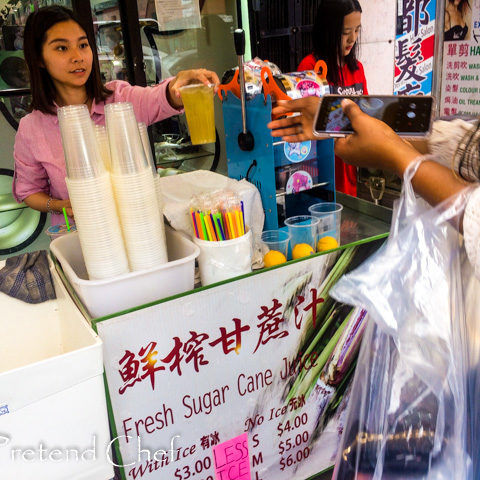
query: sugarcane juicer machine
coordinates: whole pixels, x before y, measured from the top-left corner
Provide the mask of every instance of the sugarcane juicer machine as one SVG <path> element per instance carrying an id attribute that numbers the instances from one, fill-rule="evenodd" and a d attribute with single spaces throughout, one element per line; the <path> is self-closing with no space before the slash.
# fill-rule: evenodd
<path id="1" fill-rule="evenodd" d="M 267 125 L 272 120 L 272 103 L 280 99 L 289 99 L 293 97 L 284 89 L 280 88 L 278 79 L 274 78 L 268 66 L 261 69 L 261 77 L 263 94 L 257 94 L 246 100 L 244 68 L 245 39 L 243 30 L 237 29 L 234 33 L 235 47 L 239 65 L 230 81 L 220 86 L 219 95 L 222 101 L 225 130 L 228 176 L 239 180 L 245 178 L 259 189 L 265 213 L 265 229 L 275 229 L 282 228 L 285 219 L 294 215 L 307 214 L 309 205 L 323 201 L 335 202 L 334 147 L 332 139 L 311 142 L 291 143 L 272 137 Z M 318 72 L 321 67 L 325 88 L 321 91 L 328 94 L 328 86 L 326 82 L 326 66 L 323 61 L 319 61 L 315 68 Z M 296 96 L 309 94 L 296 90 Z"/>

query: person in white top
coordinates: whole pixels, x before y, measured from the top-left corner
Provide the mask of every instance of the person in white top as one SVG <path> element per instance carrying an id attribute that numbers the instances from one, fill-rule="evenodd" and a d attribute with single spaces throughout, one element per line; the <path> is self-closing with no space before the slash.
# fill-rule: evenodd
<path id="1" fill-rule="evenodd" d="M 335 153 L 347 162 L 358 167 L 375 168 L 391 171 L 401 177 L 409 163 L 422 154 L 417 149 L 394 133 L 394 131 L 384 123 L 363 113 L 355 103 L 346 99 L 342 101 L 343 110 L 349 118 L 354 130 L 354 134 L 335 140 Z M 439 203 L 475 182 L 480 181 L 480 121 L 474 125 L 464 128 L 465 132 L 457 138 L 457 145 L 450 149 L 450 165 L 446 166 L 436 161 L 428 160 L 422 163 L 413 179 L 412 184 L 416 192 L 432 205 Z M 313 133 L 313 121 L 320 99 L 316 97 L 307 97 L 299 100 L 279 101 L 273 113 L 279 115 L 295 111 L 296 115 L 273 121 L 268 124 L 274 137 L 282 137 L 285 141 L 294 142 L 317 139 Z M 460 229 L 463 234 L 468 257 L 475 270 L 475 274 L 480 280 L 480 183 L 469 198 L 464 214 L 460 221 Z M 443 152 L 438 159 L 445 157 L 445 146 L 437 146 L 436 153 Z"/>

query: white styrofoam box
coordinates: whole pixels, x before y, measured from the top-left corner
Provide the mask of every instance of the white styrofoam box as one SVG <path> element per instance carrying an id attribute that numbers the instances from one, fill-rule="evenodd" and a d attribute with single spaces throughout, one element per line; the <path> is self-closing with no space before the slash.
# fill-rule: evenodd
<path id="1" fill-rule="evenodd" d="M 111 279 L 95 280 L 89 280 L 83 259 L 78 234 L 71 233 L 52 241 L 50 246 L 51 250 L 61 265 L 66 277 L 93 318 L 104 316 L 151 302 L 170 296 L 194 289 L 195 258 L 199 255 L 199 248 L 184 236 L 170 228 L 165 228 L 169 263 L 147 270 L 131 272 L 117 276 Z"/>
<path id="2" fill-rule="evenodd" d="M 56 272 L 52 269 L 57 299 L 35 305 L 28 304 L 0 293 L 0 307 L 2 311 L 0 318 L 0 440 L 0 475 L 2 479 L 35 480 L 107 480 L 113 478 L 113 466 L 106 453 L 110 440 L 103 374 L 102 342 L 90 327 L 67 293 Z"/>

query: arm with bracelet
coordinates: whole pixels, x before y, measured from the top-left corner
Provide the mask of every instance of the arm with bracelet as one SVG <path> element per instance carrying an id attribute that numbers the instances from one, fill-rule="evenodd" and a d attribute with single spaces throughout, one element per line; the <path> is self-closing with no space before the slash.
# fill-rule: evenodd
<path id="1" fill-rule="evenodd" d="M 56 199 L 43 192 L 39 192 L 28 196 L 24 199 L 24 203 L 30 207 L 36 210 L 49 213 L 53 215 L 57 215 L 61 214 L 63 217 L 63 208 L 65 208 L 66 212 L 69 217 L 73 218 L 73 212 L 69 198 L 66 200 Z"/>
<path id="2" fill-rule="evenodd" d="M 18 129 L 14 148 L 15 170 L 12 188 L 14 197 L 18 202 L 23 202 L 31 208 L 43 212 L 52 213 L 52 225 L 64 223 L 62 210 L 65 206 L 68 216 L 73 217 L 73 213 L 64 179 L 65 175 L 64 170 L 63 152 L 60 150 L 60 155 L 56 155 L 51 151 L 56 147 L 52 143 L 48 144 L 44 136 L 39 133 L 35 135 L 30 134 L 34 126 L 31 118 L 24 117 L 21 121 Z M 50 152 L 47 156 L 46 152 Z M 60 143 L 59 148 L 62 148 Z"/>

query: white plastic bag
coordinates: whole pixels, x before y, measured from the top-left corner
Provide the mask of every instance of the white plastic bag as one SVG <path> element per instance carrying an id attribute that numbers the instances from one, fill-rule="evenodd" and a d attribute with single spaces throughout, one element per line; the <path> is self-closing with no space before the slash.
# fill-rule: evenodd
<path id="1" fill-rule="evenodd" d="M 462 275 L 467 323 L 468 366 L 467 373 L 467 398 L 468 426 L 467 446 L 473 465 L 473 479 L 480 480 L 480 280 L 475 275 L 472 266 L 465 254 L 462 260 Z"/>
<path id="2" fill-rule="evenodd" d="M 468 355 L 460 260 L 459 234 L 455 224 L 466 203 L 469 189 L 434 209 L 415 197 L 410 181 L 419 165 L 418 160 L 406 170 L 401 197 L 395 208 L 390 237 L 384 246 L 357 269 L 339 280 L 330 294 L 337 300 L 364 308 L 368 311 L 371 319 L 364 337 L 357 366 L 347 418 L 334 473 L 334 480 L 406 478 L 437 480 L 462 480 L 471 478 L 471 464 L 466 449 L 467 428 L 466 399 L 466 374 Z"/>

